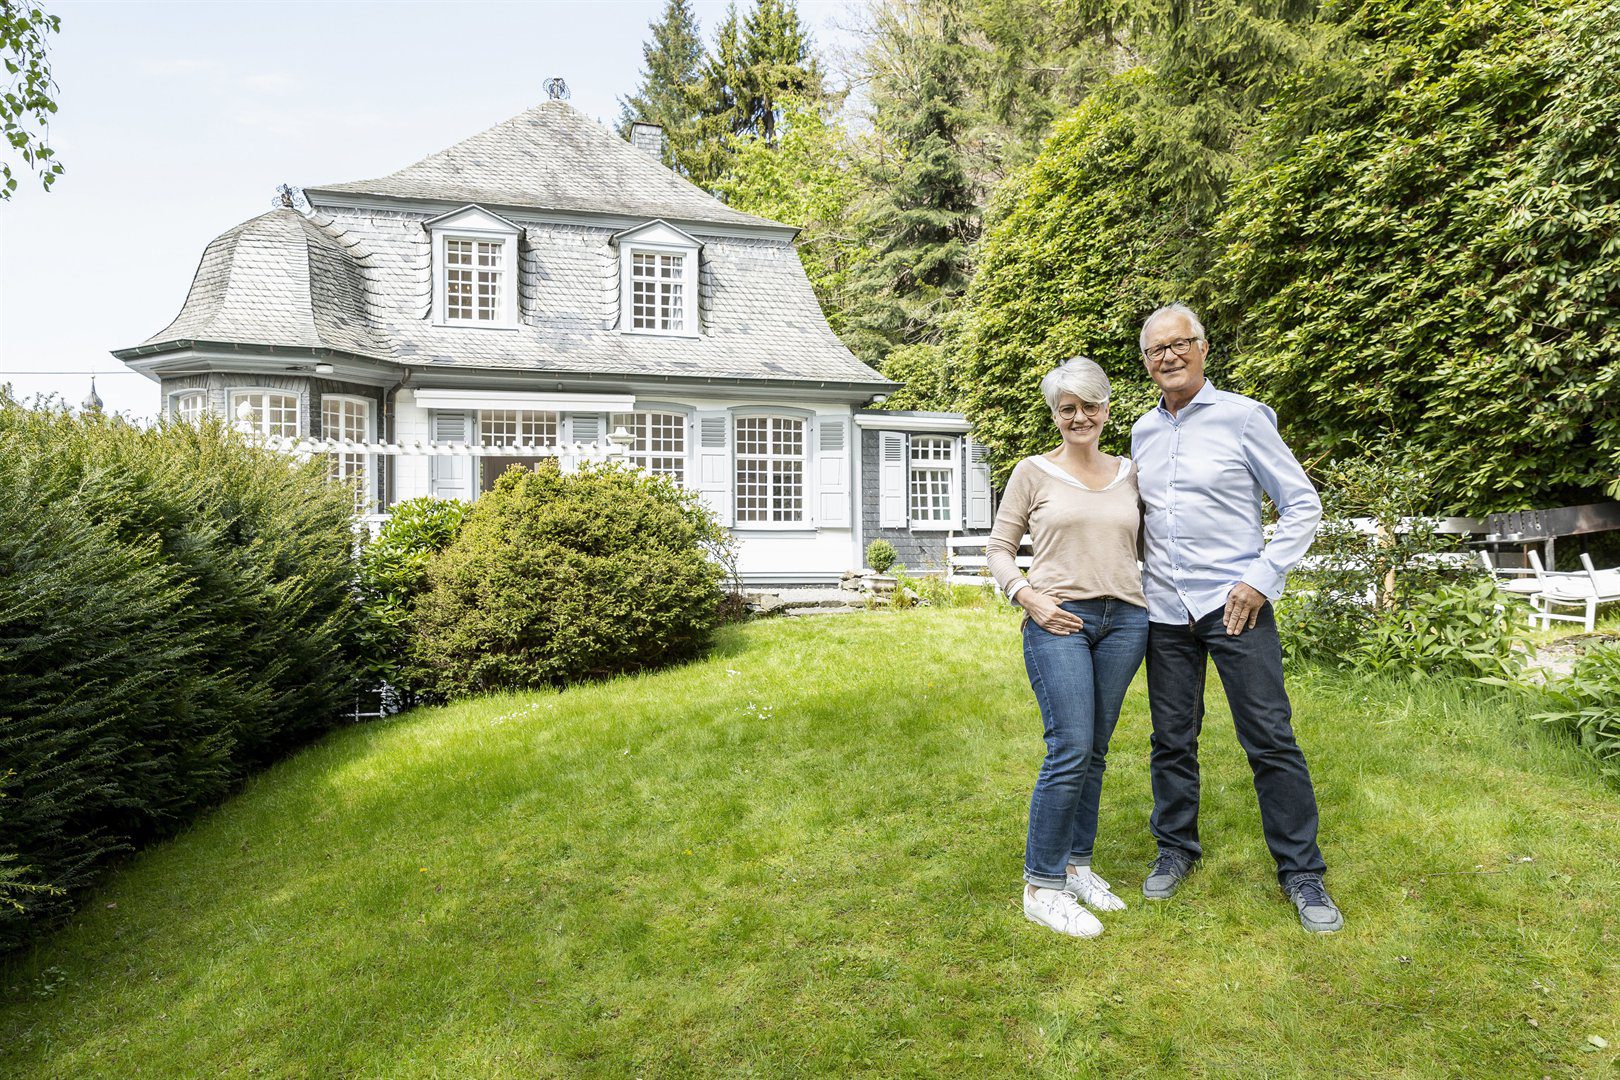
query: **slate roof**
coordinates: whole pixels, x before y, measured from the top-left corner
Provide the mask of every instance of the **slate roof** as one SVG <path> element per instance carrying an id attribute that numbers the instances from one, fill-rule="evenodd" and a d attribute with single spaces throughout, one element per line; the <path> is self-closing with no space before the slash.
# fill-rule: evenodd
<path id="1" fill-rule="evenodd" d="M 855 358 L 828 326 L 787 233 L 723 236 L 703 226 L 781 225 L 731 210 L 562 102 L 549 102 L 381 180 L 305 189 L 315 209 L 309 216 L 280 208 L 237 226 L 208 244 L 181 314 L 168 327 L 137 347 L 149 355 L 186 341 L 332 349 L 412 366 L 569 374 L 852 383 L 883 391 L 895 385 Z M 517 329 L 434 325 L 431 316 L 432 274 L 430 237 L 423 224 L 440 210 L 406 202 L 389 209 L 355 205 L 322 191 L 392 195 L 409 199 L 494 204 L 520 228 Z M 676 219 L 703 244 L 699 278 L 699 338 L 620 333 L 617 249 L 611 241 L 627 217 Z M 549 208 L 605 215 L 601 224 L 539 220 Z M 114 353 L 131 360 L 135 348 Z"/>
<path id="2" fill-rule="evenodd" d="M 362 268 L 333 235 L 293 209 L 276 209 L 243 223 L 216 238 L 206 248 L 181 312 L 167 328 L 143 342 L 143 346 L 185 340 L 331 349 L 371 356 L 387 356 L 391 348 L 374 336 L 365 315 L 365 285 Z"/>
<path id="3" fill-rule="evenodd" d="M 663 166 L 658 160 L 607 130 L 563 101 L 548 101 L 387 176 L 374 179 L 305 187 L 306 194 L 345 193 L 542 209 L 612 213 L 626 216 L 787 228 L 780 223 L 733 209 Z"/>

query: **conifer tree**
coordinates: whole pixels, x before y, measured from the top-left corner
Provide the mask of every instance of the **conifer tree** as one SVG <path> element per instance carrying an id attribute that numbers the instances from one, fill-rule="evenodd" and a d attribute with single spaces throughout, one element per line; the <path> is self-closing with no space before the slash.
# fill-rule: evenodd
<path id="1" fill-rule="evenodd" d="M 649 25 L 653 37 L 643 45 L 644 69 L 640 89 L 629 98 L 622 99 L 618 133 L 627 139 L 634 123 L 639 121 L 661 125 L 665 134 L 664 164 L 690 176 L 693 170 L 699 108 L 698 89 L 703 53 L 700 30 L 689 0 L 668 0 L 661 18 Z"/>
<path id="2" fill-rule="evenodd" d="M 717 30 L 714 45 L 703 59 L 696 87 L 697 107 L 689 178 L 700 186 L 711 188 L 716 180 L 726 172 L 737 136 L 747 129 L 748 73 L 736 5 L 732 3 Z"/>
<path id="3" fill-rule="evenodd" d="M 741 43 L 742 60 L 746 67 L 746 92 L 741 111 L 745 130 L 762 138 L 769 144 L 775 144 L 783 97 L 790 97 L 803 101 L 814 101 L 823 95 L 823 75 L 811 49 L 811 39 L 801 22 L 792 0 L 757 0 L 756 6 L 744 22 Z"/>

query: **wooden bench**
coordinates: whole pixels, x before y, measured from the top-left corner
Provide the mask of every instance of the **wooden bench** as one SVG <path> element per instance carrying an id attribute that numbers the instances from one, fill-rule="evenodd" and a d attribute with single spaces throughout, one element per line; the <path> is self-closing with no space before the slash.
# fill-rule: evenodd
<path id="1" fill-rule="evenodd" d="M 951 584 L 982 585 L 995 583 L 989 574 L 985 549 L 988 534 L 974 535 L 948 535 L 946 539 L 947 572 L 946 581 Z M 1019 569 L 1027 571 L 1032 563 L 1031 540 L 1027 533 L 1022 540 L 1015 561 Z"/>

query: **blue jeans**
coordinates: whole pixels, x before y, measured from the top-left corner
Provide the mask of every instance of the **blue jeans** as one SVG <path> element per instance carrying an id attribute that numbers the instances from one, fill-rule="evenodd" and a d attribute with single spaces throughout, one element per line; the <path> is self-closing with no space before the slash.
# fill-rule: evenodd
<path id="1" fill-rule="evenodd" d="M 1032 618 L 1024 621 L 1023 640 L 1026 667 L 1043 719 L 1047 752 L 1035 785 L 1030 805 L 1024 879 L 1039 887 L 1063 889 L 1068 865 L 1090 865 L 1098 824 L 1099 806 L 1107 749 L 1126 692 L 1145 654 L 1149 623 L 1146 609 L 1114 598 L 1062 602 L 1061 607 L 1083 619 L 1084 629 L 1066 636 L 1044 631 Z"/>

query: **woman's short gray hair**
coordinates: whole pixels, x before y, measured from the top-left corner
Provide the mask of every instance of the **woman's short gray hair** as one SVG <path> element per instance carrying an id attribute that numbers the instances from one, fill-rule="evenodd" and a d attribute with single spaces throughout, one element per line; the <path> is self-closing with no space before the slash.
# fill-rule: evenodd
<path id="1" fill-rule="evenodd" d="M 1085 356 L 1076 356 L 1062 363 L 1047 374 L 1041 381 L 1041 391 L 1052 411 L 1056 413 L 1059 397 L 1065 392 L 1089 403 L 1098 404 L 1109 400 L 1111 390 L 1109 379 L 1099 365 Z"/>
<path id="2" fill-rule="evenodd" d="M 1139 337 L 1139 347 L 1145 351 L 1147 342 L 1147 332 L 1151 324 L 1160 317 L 1170 314 L 1178 314 L 1184 316 L 1189 322 L 1197 338 L 1201 340 L 1207 340 L 1205 329 L 1197 315 L 1185 304 L 1176 302 L 1158 308 L 1144 320 Z"/>

